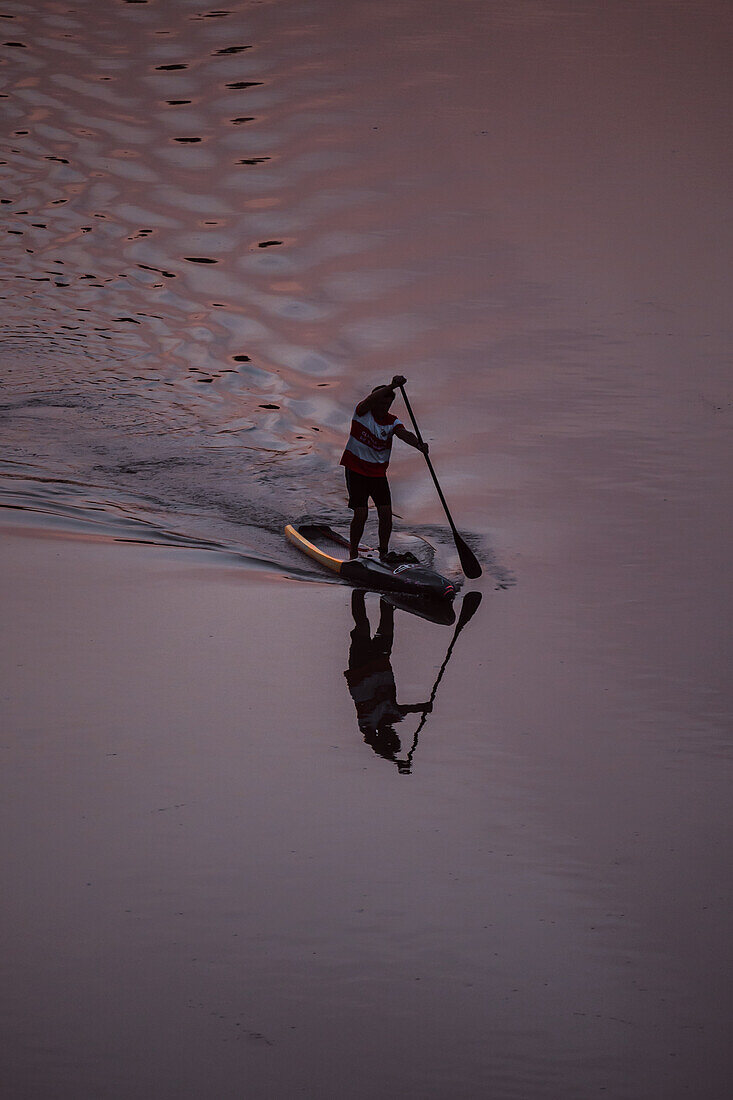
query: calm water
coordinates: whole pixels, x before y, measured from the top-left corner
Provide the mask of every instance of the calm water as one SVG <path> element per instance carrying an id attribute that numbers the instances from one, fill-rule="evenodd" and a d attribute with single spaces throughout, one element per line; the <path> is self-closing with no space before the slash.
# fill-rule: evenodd
<path id="1" fill-rule="evenodd" d="M 730 1092 L 730 622 L 730 5 L 718 1 L 602 4 L 576 0 L 241 1 L 219 9 L 184 0 L 56 3 L 6 3 L 0 13 L 3 152 L 0 340 L 3 364 L 0 483 L 6 615 L 3 691 L 11 721 L 3 741 L 9 895 L 2 1046 L 11 1096 L 518 1097 L 722 1098 Z M 340 455 L 354 402 L 397 371 L 403 374 L 456 520 L 485 565 L 481 605 L 458 638 L 414 748 L 419 710 L 395 726 L 398 744 L 369 744 L 345 679 L 356 618 L 350 591 L 317 575 L 281 537 L 284 522 L 305 515 L 344 522 Z M 454 632 L 397 610 L 390 658 L 400 704 L 427 702 Z M 429 537 L 444 571 L 458 572 L 452 544 L 420 455 L 396 444 L 392 479 L 399 529 Z M 373 636 L 381 606 L 373 594 L 365 602 Z"/>

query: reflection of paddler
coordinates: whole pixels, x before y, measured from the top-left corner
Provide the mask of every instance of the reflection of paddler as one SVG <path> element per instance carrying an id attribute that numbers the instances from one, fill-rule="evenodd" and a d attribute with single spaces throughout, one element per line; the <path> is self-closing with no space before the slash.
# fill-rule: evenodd
<path id="1" fill-rule="evenodd" d="M 390 659 L 394 632 L 394 608 L 385 598 L 380 599 L 380 623 L 373 637 L 366 609 L 364 591 L 355 591 L 352 596 L 352 611 L 354 622 L 349 653 L 349 668 L 344 674 L 356 707 L 359 726 L 365 741 L 379 755 L 395 764 L 401 774 L 410 774 L 419 736 L 433 707 L 437 691 L 459 635 L 479 607 L 482 598 L 479 592 L 468 592 L 462 602 L 460 614 L 444 659 L 427 702 L 413 705 L 402 705 L 397 702 L 395 681 Z M 404 757 L 398 758 L 402 743 L 392 726 L 409 713 L 421 713 L 421 718 L 413 737 L 411 747 Z"/>
<path id="2" fill-rule="evenodd" d="M 395 680 L 390 660 L 394 633 L 394 607 L 387 601 L 381 598 L 379 625 L 373 637 L 366 609 L 364 591 L 355 591 L 352 595 L 352 612 L 354 621 L 349 652 L 349 667 L 344 674 L 356 708 L 359 727 L 365 741 L 380 756 L 399 765 L 396 757 L 402 747 L 393 725 L 410 713 L 425 713 L 432 710 L 432 702 L 409 705 L 397 703 Z"/>

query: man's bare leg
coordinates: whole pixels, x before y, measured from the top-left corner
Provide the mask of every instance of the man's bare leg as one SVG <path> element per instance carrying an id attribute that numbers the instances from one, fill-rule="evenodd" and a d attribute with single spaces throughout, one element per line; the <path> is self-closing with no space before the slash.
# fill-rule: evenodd
<path id="1" fill-rule="evenodd" d="M 384 505 L 377 508 L 379 521 L 378 525 L 379 545 L 379 553 L 380 557 L 385 557 L 389 549 L 389 545 L 392 529 L 392 510 L 390 505 Z"/>
<path id="2" fill-rule="evenodd" d="M 353 516 L 350 527 L 350 559 L 357 559 L 359 546 L 366 522 L 368 514 L 368 507 L 353 508 Z"/>

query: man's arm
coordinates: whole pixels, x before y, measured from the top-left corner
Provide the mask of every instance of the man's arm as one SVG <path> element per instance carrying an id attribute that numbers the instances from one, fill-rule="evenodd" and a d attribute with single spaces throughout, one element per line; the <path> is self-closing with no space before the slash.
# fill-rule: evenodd
<path id="1" fill-rule="evenodd" d="M 404 442 L 417 449 L 427 456 L 429 448 L 427 443 L 419 441 L 417 436 L 401 425 L 395 429 L 394 434 Z"/>
<path id="2" fill-rule="evenodd" d="M 409 705 L 396 703 L 397 707 L 403 716 L 412 713 L 430 714 L 433 710 L 433 703 L 428 700 L 427 702 Z"/>
<path id="3" fill-rule="evenodd" d="M 376 404 L 387 395 L 394 398 L 394 392 L 396 388 L 406 383 L 406 377 L 399 375 L 395 375 L 390 383 L 384 386 L 378 387 L 356 406 L 356 411 L 358 415 L 362 415 L 367 412 L 372 410 L 374 405 Z"/>

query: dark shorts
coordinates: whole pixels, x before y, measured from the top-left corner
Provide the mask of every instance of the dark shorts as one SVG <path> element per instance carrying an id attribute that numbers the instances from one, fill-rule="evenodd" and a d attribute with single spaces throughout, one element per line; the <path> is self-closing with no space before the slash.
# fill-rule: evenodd
<path id="1" fill-rule="evenodd" d="M 348 507 L 352 509 L 367 507 L 370 496 L 377 507 L 391 506 L 391 495 L 388 481 L 386 476 L 376 477 L 371 477 L 360 474 L 346 468 L 345 472 L 346 484 L 349 496 Z"/>

